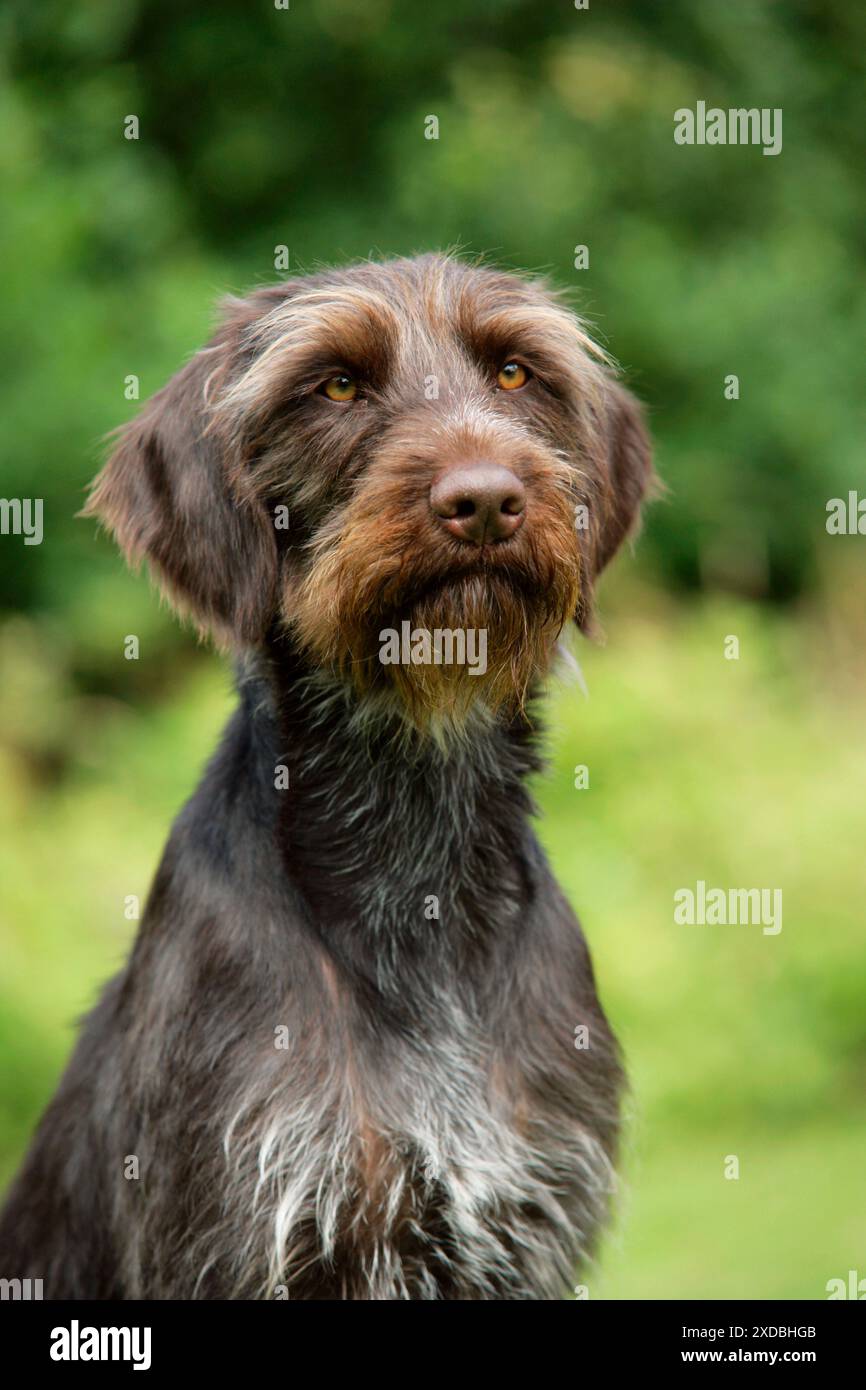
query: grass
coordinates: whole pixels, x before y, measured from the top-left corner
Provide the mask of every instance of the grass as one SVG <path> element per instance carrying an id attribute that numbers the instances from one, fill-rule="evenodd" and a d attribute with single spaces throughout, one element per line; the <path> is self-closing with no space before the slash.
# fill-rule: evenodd
<path id="1" fill-rule="evenodd" d="M 823 1298 L 827 1281 L 864 1265 L 866 1217 L 862 1195 L 866 948 L 862 910 L 866 756 L 862 732 L 863 659 L 846 625 L 835 629 L 824 614 L 779 615 L 753 606 L 719 602 L 685 609 L 660 598 L 638 611 L 620 595 L 608 646 L 580 646 L 589 699 L 574 685 L 555 688 L 547 711 L 552 766 L 537 786 L 541 836 L 590 939 L 604 1003 L 625 1046 L 631 1083 L 622 1193 L 614 1227 L 587 1281 L 591 1298 Z M 9 1177 L 68 1052 L 72 1023 L 126 951 L 135 925 L 123 916 L 126 896 L 144 897 L 171 817 L 191 789 L 231 704 L 228 678 L 218 663 L 204 658 L 186 668 L 178 687 L 141 707 L 78 696 L 32 629 L 16 628 L 14 675 L 0 698 L 7 738 L 0 746 L 0 772 L 8 789 L 0 823 L 3 973 L 0 988 L 0 1182 Z M 764 936 L 759 926 L 675 926 L 672 894 L 700 879 L 711 886 L 782 888 L 782 932 Z M 25 737 L 33 707 L 50 711 L 54 754 L 41 762 Z M 724 659 L 725 638 L 739 637 L 739 660 Z M 574 768 L 589 768 L 589 788 L 575 789 Z M 724 1176 L 734 1156 L 740 1177 Z"/>

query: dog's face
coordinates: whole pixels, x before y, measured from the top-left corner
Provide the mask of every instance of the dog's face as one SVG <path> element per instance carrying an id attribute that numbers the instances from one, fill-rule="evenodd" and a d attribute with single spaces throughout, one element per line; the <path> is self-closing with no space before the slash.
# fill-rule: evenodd
<path id="1" fill-rule="evenodd" d="M 148 557 L 176 600 L 202 623 L 240 645 L 261 644 L 282 625 L 314 665 L 340 674 L 360 691 L 391 690 L 414 725 L 423 726 L 439 716 L 459 721 L 478 698 L 491 710 L 519 708 L 532 682 L 548 665 L 557 636 L 569 618 L 588 626 L 593 581 L 633 524 L 651 475 L 649 446 L 637 405 L 615 380 L 577 320 L 537 283 L 445 257 L 359 265 L 288 282 L 231 302 L 220 332 L 124 430 L 87 506 L 113 529 L 130 560 Z M 485 667 L 436 661 L 437 633 L 485 633 Z M 417 660 L 382 662 L 383 633 L 401 633 L 406 622 L 412 634 L 429 633 L 431 646 L 415 646 Z"/>

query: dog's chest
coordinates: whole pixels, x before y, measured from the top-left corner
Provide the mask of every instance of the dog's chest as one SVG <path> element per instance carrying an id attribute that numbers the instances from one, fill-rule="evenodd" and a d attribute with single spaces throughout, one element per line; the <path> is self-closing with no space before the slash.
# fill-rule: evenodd
<path id="1" fill-rule="evenodd" d="M 246 1160 L 254 1160 L 257 1238 L 268 1256 L 264 1284 L 269 1296 L 379 1298 L 553 1296 L 577 1253 L 576 1212 L 568 1187 L 591 1171 L 602 1186 L 607 1174 L 607 1159 L 571 1115 L 548 1112 L 528 1122 L 525 1098 L 515 1090 L 517 1073 L 474 1050 L 457 1033 L 414 1051 L 404 1048 L 393 1064 L 357 1056 L 324 1074 L 308 1093 L 275 1095 L 254 1136 L 246 1131 Z"/>

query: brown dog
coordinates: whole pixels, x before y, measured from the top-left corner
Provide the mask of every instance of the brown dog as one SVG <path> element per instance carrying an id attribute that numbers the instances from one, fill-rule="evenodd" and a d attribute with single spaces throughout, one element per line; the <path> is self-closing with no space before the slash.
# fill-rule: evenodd
<path id="1" fill-rule="evenodd" d="M 575 318 L 541 285 L 443 256 L 427 256 L 322 273 L 231 301 L 218 334 L 124 430 L 89 502 L 133 562 L 146 558 L 177 603 L 239 653 L 241 705 L 211 766 L 171 834 L 131 959 L 93 1012 L 0 1221 L 0 1275 L 43 1278 L 46 1297 L 538 1298 L 559 1296 L 595 1240 L 610 1194 L 621 1076 L 616 1045 L 597 1000 L 586 945 L 530 827 L 525 776 L 538 766 L 527 708 L 568 620 L 589 626 L 594 580 L 634 523 L 652 471 L 640 412 Z"/>

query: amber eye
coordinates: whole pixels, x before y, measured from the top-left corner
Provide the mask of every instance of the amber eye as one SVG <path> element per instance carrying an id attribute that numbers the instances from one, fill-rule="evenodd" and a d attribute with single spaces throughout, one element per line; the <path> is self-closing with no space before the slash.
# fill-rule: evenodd
<path id="1" fill-rule="evenodd" d="M 346 374 L 338 374 L 324 382 L 320 389 L 329 399 L 335 402 L 349 402 L 357 396 L 357 384 L 352 377 Z"/>
<path id="2" fill-rule="evenodd" d="M 500 388 L 507 390 L 514 390 L 523 386 L 529 378 L 529 372 L 519 362 L 509 361 L 501 368 L 497 376 L 497 382 Z"/>

